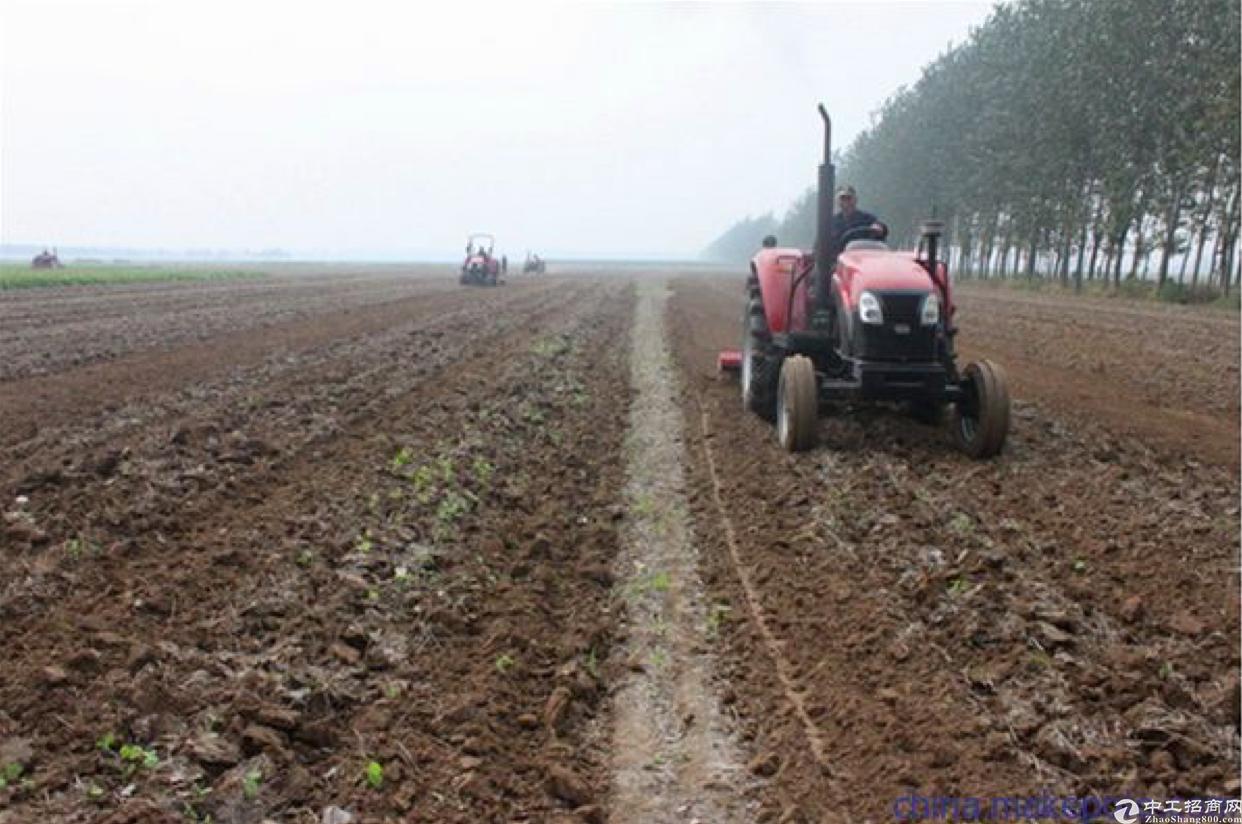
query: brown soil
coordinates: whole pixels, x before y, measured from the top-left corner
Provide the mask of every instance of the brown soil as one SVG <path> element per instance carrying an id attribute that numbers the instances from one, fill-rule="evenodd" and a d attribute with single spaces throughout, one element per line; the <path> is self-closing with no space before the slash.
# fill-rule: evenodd
<path id="1" fill-rule="evenodd" d="M 758 756 L 780 764 L 764 798 L 769 814 L 810 821 L 887 820 L 900 795 L 995 796 L 1140 792 L 1156 797 L 1238 794 L 1238 483 L 1235 464 L 1216 450 L 1237 432 L 1237 320 L 1215 320 L 1217 343 L 1188 366 L 1179 352 L 1144 342 L 1151 334 L 1088 306 L 983 290 L 964 293 L 961 340 L 967 352 L 1004 362 L 1016 395 L 1013 436 L 1003 457 L 979 464 L 953 452 L 946 432 L 917 423 L 893 409 L 860 409 L 821 422 L 822 447 L 801 456 L 781 452 L 768 425 L 742 411 L 736 385 L 715 375 L 716 350 L 736 347 L 742 281 L 689 278 L 676 282 L 672 321 L 688 386 L 684 401 L 698 533 L 718 548 L 702 555 L 710 597 L 732 604 L 724 675 Z M 1216 414 L 1187 423 L 1139 400 L 1174 392 L 1203 397 Z M 1192 334 L 1198 314 L 1173 315 L 1164 344 Z M 1120 369 L 1125 351 L 1142 352 L 1142 370 Z M 1079 377 L 1068 364 L 1119 363 Z"/>
<path id="2" fill-rule="evenodd" d="M 19 820 L 181 820 L 192 813 L 219 821 L 308 820 L 334 804 L 368 820 L 458 821 L 540 819 L 604 801 L 608 777 L 603 757 L 583 733 L 600 706 L 611 637 L 608 564 L 614 553 L 621 470 L 605 458 L 620 451 L 628 400 L 626 347 L 632 299 L 625 281 L 543 282 L 498 290 L 458 290 L 367 309 L 363 318 L 327 310 L 300 328 L 263 331 L 125 358 L 55 376 L 47 414 L 29 437 L 4 433 L 18 458 L 3 467 L 5 585 L 0 593 L 8 666 L 0 687 L 0 746 L 17 747 L 27 780 L 0 790 L 8 814 Z M 25 378 L 0 385 L 0 398 L 11 408 L 26 403 Z M 139 745 L 159 759 L 147 766 L 121 757 L 120 745 Z M 384 769 L 378 788 L 364 777 L 372 760 Z M 124 405 L 108 411 L 117 383 L 126 386 Z"/>
<path id="3" fill-rule="evenodd" d="M 713 807 L 766 821 L 885 821 L 899 794 L 1142 793 L 1156 797 L 1239 793 L 1238 324 L 1231 316 L 977 289 L 962 290 L 962 349 L 1004 362 L 1016 395 L 1012 441 L 1000 459 L 977 464 L 952 451 L 947 434 L 887 409 L 861 409 L 821 422 L 822 448 L 790 457 L 713 370 L 717 348 L 735 345 L 741 280 L 700 276 L 676 280 L 667 318 L 674 364 L 662 383 L 681 410 L 681 438 L 655 439 L 662 456 L 681 455 L 685 475 L 659 469 L 661 505 L 640 518 L 625 439 L 631 424 L 636 271 L 521 280 L 491 291 L 458 287 L 451 272 L 368 267 L 285 273 L 258 281 L 65 289 L 0 295 L 0 617 L 6 663 L 0 689 L 0 822 L 320 821 L 331 806 L 368 821 L 599 821 L 636 815 L 617 806 L 615 711 L 638 663 L 622 653 L 672 625 L 692 694 L 713 718 L 677 718 L 663 752 L 690 752 L 689 766 L 660 764 L 678 809 L 652 803 L 664 819 L 693 821 L 693 781 L 713 781 Z M 657 547 L 676 578 L 640 603 L 617 571 L 641 541 L 666 531 L 669 512 L 678 538 Z M 686 733 L 715 723 L 739 734 L 737 757 L 713 763 L 714 741 Z"/>

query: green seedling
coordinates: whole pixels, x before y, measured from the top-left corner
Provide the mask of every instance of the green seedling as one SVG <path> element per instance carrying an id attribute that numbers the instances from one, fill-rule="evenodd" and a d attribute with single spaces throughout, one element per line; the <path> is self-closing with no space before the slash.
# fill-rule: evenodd
<path id="1" fill-rule="evenodd" d="M 731 611 L 730 606 L 723 604 L 714 604 L 710 609 L 707 616 L 707 632 L 710 638 L 718 637 L 722 625 L 724 620 Z"/>
<path id="2" fill-rule="evenodd" d="M 244 798 L 252 800 L 257 797 L 263 777 L 261 771 L 255 769 L 247 772 L 243 779 L 242 786 Z"/>
<path id="3" fill-rule="evenodd" d="M 588 673 L 593 678 L 599 680 L 599 675 L 598 660 L 595 648 L 591 647 L 589 650 L 584 662 L 584 667 Z"/>
<path id="4" fill-rule="evenodd" d="M 959 535 L 967 535 L 973 532 L 975 527 L 974 521 L 969 516 L 964 513 L 959 512 L 954 514 L 949 524 L 950 530 Z"/>
<path id="5" fill-rule="evenodd" d="M 956 577 L 949 582 L 947 586 L 948 593 L 955 596 L 960 594 L 966 590 L 966 582 L 964 578 L 960 577 Z"/>
<path id="6" fill-rule="evenodd" d="M 412 462 L 413 456 L 408 448 L 402 446 L 393 457 L 390 462 L 390 468 L 395 472 L 406 466 Z"/>
<path id="7" fill-rule="evenodd" d="M 516 660 L 510 655 L 506 653 L 497 657 L 495 661 L 495 667 L 499 673 L 504 674 L 513 668 L 516 664 Z"/>
<path id="8" fill-rule="evenodd" d="M 101 736 L 96 743 L 97 748 L 105 752 L 110 752 L 114 750 L 118 742 L 114 734 L 109 732 Z"/>
<path id="9" fill-rule="evenodd" d="M 86 788 L 85 792 L 88 799 L 92 801 L 99 801 L 105 796 L 105 789 L 92 781 Z"/>
<path id="10" fill-rule="evenodd" d="M 1073 562 L 1072 567 L 1073 571 L 1081 574 L 1087 570 L 1087 564 L 1085 560 L 1078 558 Z"/>
<path id="11" fill-rule="evenodd" d="M 21 763 L 15 762 L 11 762 L 0 768 L 0 789 L 3 789 L 9 785 L 18 781 L 24 772 L 24 767 Z"/>
<path id="12" fill-rule="evenodd" d="M 374 545 L 369 528 L 364 533 L 357 538 L 355 544 L 355 549 L 363 554 L 367 554 L 373 549 Z"/>
<path id="13" fill-rule="evenodd" d="M 436 459 L 435 464 L 441 479 L 446 482 L 453 480 L 455 476 L 455 469 L 452 459 L 447 456 L 442 456 Z"/>
<path id="14" fill-rule="evenodd" d="M 644 493 L 638 496 L 634 503 L 633 507 L 635 514 L 645 518 L 650 517 L 656 512 L 656 505 L 654 497 L 648 494 Z"/>
<path id="15" fill-rule="evenodd" d="M 425 504 L 430 501 L 434 493 L 434 482 L 433 471 L 429 465 L 421 465 L 409 476 L 414 489 L 415 498 L 421 503 Z"/>
<path id="16" fill-rule="evenodd" d="M 403 587 L 407 585 L 411 580 L 411 575 L 407 567 L 403 566 L 399 566 L 395 568 L 393 579 L 396 584 Z"/>
<path id="17" fill-rule="evenodd" d="M 667 592 L 671 585 L 671 579 L 667 571 L 661 571 L 654 574 L 650 580 L 650 587 L 657 592 Z"/>
<path id="18" fill-rule="evenodd" d="M 301 567 L 308 567 L 312 565 L 315 559 L 315 555 L 313 551 L 309 549 L 301 549 L 295 557 L 295 563 Z"/>
<path id="19" fill-rule="evenodd" d="M 1162 663 L 1159 672 L 1159 677 L 1163 680 L 1169 680 L 1172 676 L 1174 671 L 1172 663 L 1168 661 Z"/>
<path id="20" fill-rule="evenodd" d="M 193 805 L 188 802 L 183 802 L 183 813 L 186 820 L 192 824 L 214 824 L 214 818 L 209 814 L 200 813 Z"/>
<path id="21" fill-rule="evenodd" d="M 365 779 L 367 784 L 373 789 L 378 790 L 382 788 L 384 777 L 384 771 L 382 765 L 376 761 L 369 761 L 365 770 Z"/>
<path id="22" fill-rule="evenodd" d="M 552 358 L 569 352 L 572 347 L 572 342 L 566 337 L 557 335 L 543 338 L 535 342 L 532 347 L 532 351 L 537 355 L 544 358 Z"/>
<path id="23" fill-rule="evenodd" d="M 381 596 L 379 590 L 375 588 L 369 588 L 366 593 L 366 600 L 371 603 L 375 603 L 379 601 Z"/>
<path id="24" fill-rule="evenodd" d="M 159 763 L 159 758 L 155 752 L 136 744 L 125 744 L 120 747 L 118 753 L 123 763 L 123 773 L 127 778 L 140 769 L 154 769 Z"/>
<path id="25" fill-rule="evenodd" d="M 437 507 L 436 516 L 442 525 L 450 525 L 470 510 L 470 500 L 455 491 L 451 491 L 444 496 Z"/>
<path id="26" fill-rule="evenodd" d="M 494 466 L 487 460 L 481 456 L 475 458 L 472 464 L 472 470 L 475 477 L 481 485 L 488 485 L 494 472 Z"/>

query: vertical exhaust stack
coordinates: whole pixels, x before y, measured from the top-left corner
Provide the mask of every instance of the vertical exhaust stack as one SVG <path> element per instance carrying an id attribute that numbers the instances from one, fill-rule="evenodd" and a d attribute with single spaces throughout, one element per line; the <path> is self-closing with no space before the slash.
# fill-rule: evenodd
<path id="1" fill-rule="evenodd" d="M 830 280 L 838 252 L 834 247 L 832 237 L 833 203 L 835 187 L 835 170 L 831 157 L 831 119 L 822 103 L 817 106 L 824 125 L 824 141 L 823 158 L 818 170 L 816 232 L 814 252 L 815 264 L 814 280 L 815 300 L 812 321 L 812 328 L 827 328 L 829 324 L 829 302 Z"/>
<path id="2" fill-rule="evenodd" d="M 923 242 L 926 246 L 927 252 L 927 267 L 930 275 L 935 276 L 940 244 L 940 239 L 944 232 L 944 222 L 933 218 L 923 221 L 920 227 Z"/>

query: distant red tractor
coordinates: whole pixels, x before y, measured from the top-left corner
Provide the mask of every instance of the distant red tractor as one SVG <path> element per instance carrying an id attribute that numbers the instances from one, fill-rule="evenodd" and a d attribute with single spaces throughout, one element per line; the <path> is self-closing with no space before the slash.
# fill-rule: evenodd
<path id="1" fill-rule="evenodd" d="M 495 238 L 488 234 L 475 233 L 469 236 L 466 251 L 466 256 L 460 271 L 460 283 L 464 285 L 479 285 L 494 286 L 500 284 L 501 262 L 494 254 Z"/>
<path id="2" fill-rule="evenodd" d="M 988 458 L 1001 452 L 1009 429 L 1009 398 L 1004 371 L 985 359 L 958 370 L 954 352 L 955 327 L 951 283 L 945 262 L 938 259 L 942 223 L 925 221 L 917 251 L 892 251 L 871 226 L 850 230 L 838 239 L 831 234 L 835 169 L 831 162 L 831 122 L 823 105 L 818 108 L 824 124 L 824 156 L 819 168 L 815 251 L 764 246 L 753 258 L 747 280 L 741 351 L 722 351 L 718 364 L 723 371 L 739 371 L 744 407 L 775 423 L 779 442 L 787 451 L 805 451 L 817 444 L 819 411 L 827 405 L 875 401 L 904 402 L 917 419 L 938 423 L 952 405 L 952 432 L 957 445 L 972 458 Z"/>

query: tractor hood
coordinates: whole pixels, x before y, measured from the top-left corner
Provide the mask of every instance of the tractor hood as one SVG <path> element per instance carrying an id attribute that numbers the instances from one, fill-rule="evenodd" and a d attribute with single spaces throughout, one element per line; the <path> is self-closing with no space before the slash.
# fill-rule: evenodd
<path id="1" fill-rule="evenodd" d="M 858 295 L 863 291 L 875 291 L 930 292 L 936 287 L 923 265 L 916 261 L 914 252 L 871 249 L 856 249 L 842 252 L 838 258 L 835 274 L 851 306 L 857 303 Z"/>

